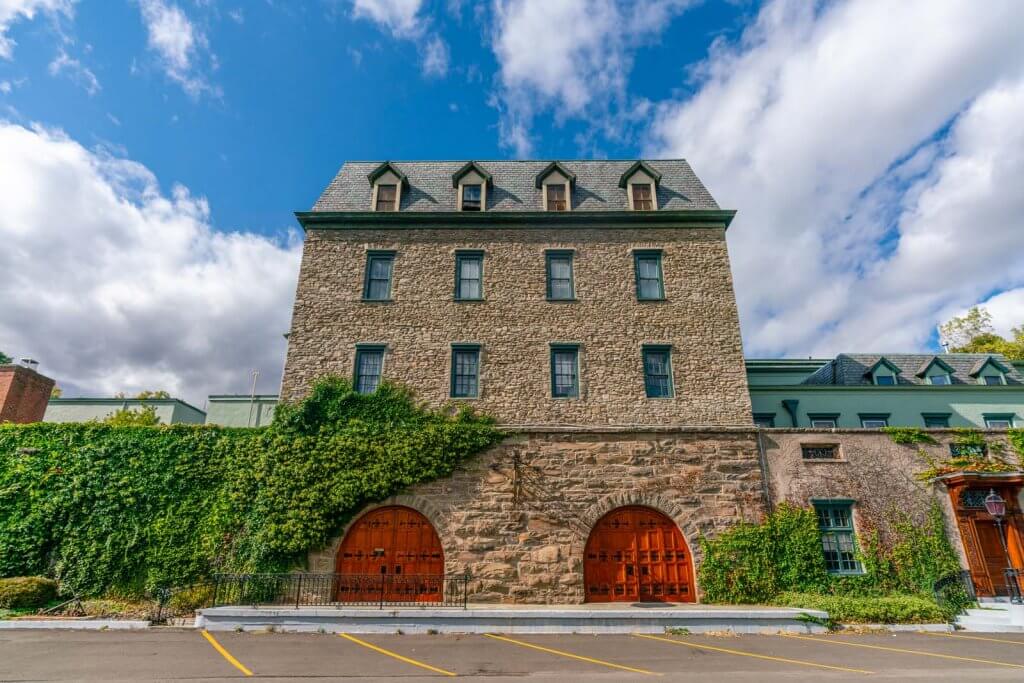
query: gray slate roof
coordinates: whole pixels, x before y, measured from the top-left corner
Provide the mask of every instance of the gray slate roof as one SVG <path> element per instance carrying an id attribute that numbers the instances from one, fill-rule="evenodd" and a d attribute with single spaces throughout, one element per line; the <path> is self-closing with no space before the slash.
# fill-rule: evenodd
<path id="1" fill-rule="evenodd" d="M 628 210 L 626 190 L 619 187 L 620 176 L 636 161 L 577 160 L 559 162 L 577 177 L 572 193 L 572 211 Z M 400 161 L 391 162 L 407 176 L 409 187 L 402 190 L 400 210 L 405 211 L 456 211 L 456 189 L 452 187 L 452 175 L 468 162 L 462 161 Z M 536 175 L 550 165 L 549 161 L 477 161 L 479 165 L 492 175 L 493 187 L 488 188 L 487 211 L 543 211 L 542 193 L 535 186 Z M 657 191 L 658 208 L 665 210 L 718 210 L 718 205 L 684 159 L 645 161 L 662 175 Z M 370 211 L 372 188 L 367 176 L 384 161 L 346 162 L 314 205 L 313 211 Z"/>
<path id="2" fill-rule="evenodd" d="M 899 385 L 926 385 L 927 381 L 916 374 L 934 358 L 939 358 L 953 369 L 952 383 L 978 385 L 977 379 L 969 374 L 990 357 L 994 359 L 1011 371 L 1006 374 L 1007 384 L 1014 385 L 1024 384 L 1024 378 L 1006 358 L 999 354 L 900 354 L 840 354 L 831 362 L 827 363 L 804 380 L 801 384 L 826 385 L 872 385 L 871 377 L 864 377 L 866 373 L 883 357 L 902 371 L 896 378 Z"/>

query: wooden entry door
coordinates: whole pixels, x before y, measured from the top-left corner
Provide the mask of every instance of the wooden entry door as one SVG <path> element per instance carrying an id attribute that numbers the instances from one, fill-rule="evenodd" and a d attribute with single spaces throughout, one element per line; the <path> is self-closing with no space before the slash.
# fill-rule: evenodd
<path id="1" fill-rule="evenodd" d="M 360 517 L 348 531 L 340 547 L 337 560 L 338 585 L 337 600 L 343 602 L 440 602 L 443 589 L 444 557 L 440 540 L 432 524 L 419 512 L 403 506 L 389 506 L 374 510 Z"/>
<path id="2" fill-rule="evenodd" d="M 973 519 L 973 523 L 983 564 L 983 569 L 987 574 L 992 589 L 992 593 L 999 596 L 1005 596 L 1009 594 L 1004 572 L 1007 567 L 1007 560 L 999 534 L 999 530 L 992 520 Z"/>
<path id="3" fill-rule="evenodd" d="M 673 521 L 665 515 L 653 509 L 639 506 L 629 506 L 614 510 L 600 519 L 591 532 L 586 545 L 584 564 L 585 598 L 589 602 L 695 602 L 691 560 L 685 539 Z"/>
<path id="4" fill-rule="evenodd" d="M 1016 568 L 1021 568 L 1024 557 L 1021 540 L 1024 529 L 1024 517 L 1017 503 L 1021 483 L 1014 477 L 1002 482 L 996 481 L 979 481 L 964 476 L 946 481 L 956 514 L 956 519 L 976 594 L 980 597 L 1005 596 L 1009 594 L 1004 571 L 1009 565 L 999 535 L 998 528 L 984 506 L 984 498 L 993 489 L 1006 501 L 1007 509 L 1003 532 L 1006 536 L 1010 560 Z M 1024 576 L 1017 582 L 1024 590 Z"/>

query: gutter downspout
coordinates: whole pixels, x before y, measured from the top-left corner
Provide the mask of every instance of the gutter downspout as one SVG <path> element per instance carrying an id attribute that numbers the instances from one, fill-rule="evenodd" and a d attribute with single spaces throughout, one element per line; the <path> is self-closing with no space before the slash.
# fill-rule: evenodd
<path id="1" fill-rule="evenodd" d="M 762 478 L 762 490 L 767 511 L 770 515 L 774 510 L 774 503 L 771 496 L 769 482 L 769 473 L 768 464 L 764 442 L 764 428 L 758 428 L 757 435 L 757 439 L 759 459 Z"/>

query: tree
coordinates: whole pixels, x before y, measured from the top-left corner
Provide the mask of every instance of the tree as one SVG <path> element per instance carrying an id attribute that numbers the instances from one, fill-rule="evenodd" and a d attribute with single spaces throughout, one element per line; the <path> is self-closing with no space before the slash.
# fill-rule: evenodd
<path id="1" fill-rule="evenodd" d="M 123 408 L 118 410 L 106 417 L 103 421 L 104 424 L 119 426 L 154 426 L 160 424 L 160 418 L 156 415 L 156 406 L 144 406 L 137 410 Z"/>
<path id="2" fill-rule="evenodd" d="M 167 399 L 171 398 L 169 392 L 162 390 L 143 390 L 132 398 L 139 400 L 154 399 Z M 124 392 L 119 392 L 114 395 L 114 398 L 123 399 L 128 398 Z"/>
<path id="3" fill-rule="evenodd" d="M 56 384 L 52 387 L 50 399 L 56 399 L 61 398 L 63 393 L 62 389 Z"/>
<path id="4" fill-rule="evenodd" d="M 7 356 L 4 352 L 0 351 L 0 365 L 13 363 L 13 359 L 9 356 Z"/>
<path id="5" fill-rule="evenodd" d="M 991 315 L 983 308 L 976 306 L 971 308 L 965 316 L 954 318 L 939 326 L 940 339 L 952 352 L 965 353 L 986 353 L 1001 354 L 1011 360 L 1024 360 L 1024 324 L 1011 329 L 1013 339 L 1007 339 L 995 333 L 991 323 Z"/>

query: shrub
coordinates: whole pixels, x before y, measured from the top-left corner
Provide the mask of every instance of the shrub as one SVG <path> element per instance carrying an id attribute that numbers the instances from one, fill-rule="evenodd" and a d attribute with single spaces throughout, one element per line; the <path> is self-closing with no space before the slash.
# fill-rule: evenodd
<path id="1" fill-rule="evenodd" d="M 35 608 L 42 607 L 56 598 L 58 585 L 56 581 L 42 577 L 34 576 L 25 576 L 21 577 L 0 578 L 0 608 L 14 609 L 19 608 Z"/>
<path id="2" fill-rule="evenodd" d="M 203 425 L 117 426 L 97 423 L 0 425 L 0 576 L 46 573 L 56 575 L 68 591 L 87 596 L 115 592 L 130 599 L 160 587 L 195 584 L 217 572 L 274 572 L 294 568 L 309 549 L 324 545 L 364 503 L 385 498 L 413 484 L 445 476 L 467 458 L 501 440 L 491 419 L 468 412 L 432 411 L 417 405 L 407 392 L 387 384 L 371 395 L 356 394 L 347 380 L 327 377 L 301 403 L 279 406 L 274 424 L 265 428 L 234 429 Z"/>
<path id="3" fill-rule="evenodd" d="M 777 596 L 772 602 L 777 605 L 781 606 L 828 611 L 830 621 L 846 623 L 930 623 L 945 622 L 949 615 L 930 597 L 917 595 L 857 596 L 809 594 L 805 593 L 786 592 Z"/>

